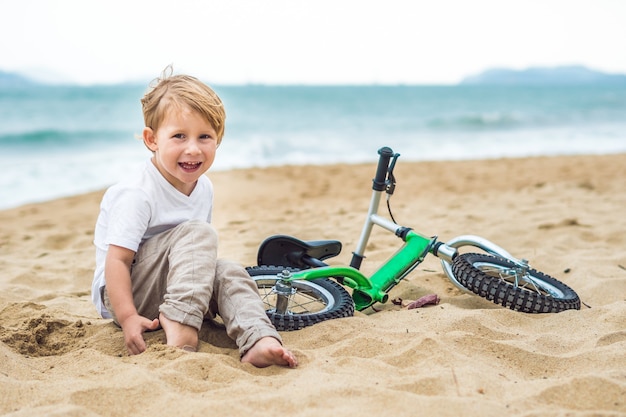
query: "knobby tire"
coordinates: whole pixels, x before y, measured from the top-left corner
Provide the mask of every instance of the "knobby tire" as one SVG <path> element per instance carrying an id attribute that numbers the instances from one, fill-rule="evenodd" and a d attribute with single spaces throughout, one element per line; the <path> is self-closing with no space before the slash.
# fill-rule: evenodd
<path id="1" fill-rule="evenodd" d="M 472 253 L 466 253 L 455 258 L 452 265 L 452 271 L 458 282 L 470 291 L 488 300 L 513 310 L 528 313 L 556 313 L 571 309 L 580 309 L 580 300 L 575 291 L 565 284 L 548 275 L 531 268 L 526 272 L 527 281 L 520 280 L 527 285 L 518 285 L 502 277 L 507 273 L 515 270 L 515 264 L 507 259 L 484 254 Z"/>

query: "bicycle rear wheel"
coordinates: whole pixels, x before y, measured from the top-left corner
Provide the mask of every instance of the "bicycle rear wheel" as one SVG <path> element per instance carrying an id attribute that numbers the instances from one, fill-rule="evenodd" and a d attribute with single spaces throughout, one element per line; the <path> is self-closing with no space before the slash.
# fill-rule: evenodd
<path id="1" fill-rule="evenodd" d="M 556 313 L 570 309 L 580 309 L 580 300 L 575 291 L 565 284 L 548 275 L 531 268 L 521 268 L 510 260 L 490 255 L 474 253 L 467 253 L 456 257 L 452 265 L 452 271 L 457 281 L 470 291 L 486 299 L 516 311 L 531 313 Z"/>
<path id="2" fill-rule="evenodd" d="M 298 330 L 329 319 L 353 316 L 354 312 L 354 303 L 349 293 L 339 284 L 331 280 L 323 278 L 310 281 L 304 280 L 297 280 L 291 281 L 292 293 L 289 297 L 287 311 L 283 313 L 276 312 L 278 299 L 276 289 L 277 275 L 285 270 L 293 272 L 297 269 L 279 266 L 256 266 L 246 268 L 250 276 L 255 280 L 261 297 L 265 305 L 266 312 L 270 320 L 278 331 L 287 331 Z"/>

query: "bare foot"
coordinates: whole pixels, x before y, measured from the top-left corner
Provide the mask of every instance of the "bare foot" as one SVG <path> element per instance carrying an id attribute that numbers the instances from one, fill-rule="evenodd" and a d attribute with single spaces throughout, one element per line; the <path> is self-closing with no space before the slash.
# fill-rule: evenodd
<path id="1" fill-rule="evenodd" d="M 198 331 L 193 327 L 168 319 L 163 314 L 159 314 L 159 321 L 166 335 L 166 341 L 167 345 L 181 348 L 188 351 L 196 351 L 198 343 Z"/>
<path id="2" fill-rule="evenodd" d="M 278 340 L 272 337 L 263 337 L 256 342 L 251 349 L 248 350 L 240 360 L 244 363 L 250 363 L 255 366 L 261 368 L 267 367 L 273 365 L 286 366 L 294 368 L 298 365 L 297 361 L 294 355 L 287 349 L 282 346 Z"/>

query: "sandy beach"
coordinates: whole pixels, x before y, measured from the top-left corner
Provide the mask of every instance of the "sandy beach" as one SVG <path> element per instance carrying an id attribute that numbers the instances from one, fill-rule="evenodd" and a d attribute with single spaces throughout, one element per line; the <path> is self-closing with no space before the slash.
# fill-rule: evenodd
<path id="1" fill-rule="evenodd" d="M 297 369 L 259 368 L 241 364 L 234 344 L 221 329 L 204 324 L 198 354 L 165 347 L 163 331 L 146 334 L 149 349 L 139 356 L 127 356 L 121 330 L 97 315 L 89 296 L 94 264 L 93 229 L 103 191 L 0 211 L 0 414 L 14 416 L 321 416 L 325 415 L 438 416 L 626 416 L 626 154 L 599 156 L 580 156 L 447 162 L 397 162 L 397 191 L 390 201 L 397 222 L 445 241 L 461 234 L 477 234 L 497 243 L 516 256 L 530 259 L 534 267 L 555 277 L 575 289 L 585 304 L 581 310 L 545 315 L 517 313 L 460 291 L 447 280 L 436 257 L 429 257 L 392 291 L 391 297 L 410 301 L 431 292 L 441 296 L 439 305 L 411 310 L 389 303 L 348 318 L 328 321 L 299 331 L 282 333 L 286 345 L 296 353 L 301 364 Z M 360 232 L 370 197 L 374 164 L 262 168 L 210 173 L 217 194 L 213 221 L 220 234 L 220 256 L 254 266 L 258 246 L 268 235 L 289 234 L 306 240 L 337 239 L 343 243 L 343 252 L 330 263 L 348 264 Z M 400 242 L 388 233 L 374 231 L 362 270 L 369 272 L 396 251 Z"/>

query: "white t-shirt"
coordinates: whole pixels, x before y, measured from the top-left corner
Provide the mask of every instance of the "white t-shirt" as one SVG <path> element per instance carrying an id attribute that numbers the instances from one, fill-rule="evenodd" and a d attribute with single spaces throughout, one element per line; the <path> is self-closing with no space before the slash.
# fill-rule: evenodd
<path id="1" fill-rule="evenodd" d="M 136 252 L 143 241 L 155 235 L 168 230 L 187 220 L 198 220 L 211 221 L 213 197 L 213 185 L 207 176 L 200 177 L 192 193 L 188 196 L 180 192 L 165 179 L 150 160 L 138 176 L 121 182 L 109 188 L 103 196 L 95 229 L 94 243 L 96 247 L 96 265 L 92 287 L 92 299 L 99 313 L 105 318 L 111 318 L 101 299 L 101 288 L 105 286 L 104 268 L 107 250 L 110 244 L 126 248 Z"/>

